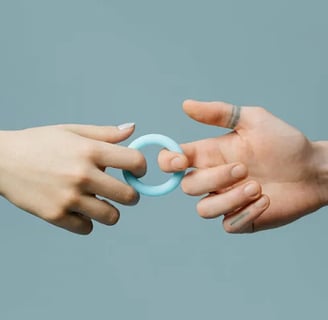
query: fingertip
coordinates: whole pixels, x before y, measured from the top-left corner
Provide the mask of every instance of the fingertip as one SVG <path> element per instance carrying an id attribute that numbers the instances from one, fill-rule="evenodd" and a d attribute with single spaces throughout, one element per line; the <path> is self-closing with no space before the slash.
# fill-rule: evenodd
<path id="1" fill-rule="evenodd" d="M 147 170 L 147 162 L 145 157 L 140 151 L 135 149 L 131 149 L 130 152 L 131 150 L 134 154 L 133 159 L 134 164 L 133 165 L 133 173 L 137 178 L 141 178 L 142 177 L 146 174 Z"/>
<path id="2" fill-rule="evenodd" d="M 111 225 L 116 225 L 120 219 L 120 211 L 116 208 L 114 209 L 116 209 L 114 213 L 111 214 L 108 225 L 113 226 Z"/>
<path id="3" fill-rule="evenodd" d="M 86 217 L 85 218 L 83 217 L 84 222 L 81 224 L 79 228 L 75 230 L 69 229 L 68 230 L 75 233 L 82 235 L 88 235 L 92 233 L 93 229 L 93 224 L 91 220 Z"/>
<path id="4" fill-rule="evenodd" d="M 213 216 L 209 214 L 206 198 L 207 200 L 208 196 L 207 196 L 203 198 L 196 204 L 196 209 L 198 213 L 198 214 L 201 218 L 208 219 L 213 218 L 218 216 L 220 214 Z"/>
<path id="5" fill-rule="evenodd" d="M 83 235 L 88 235 L 92 233 L 93 229 L 93 224 L 91 221 L 87 224 L 89 225 L 85 228 Z"/>
<path id="6" fill-rule="evenodd" d="M 185 170 L 188 166 L 188 161 L 186 157 L 184 155 L 180 154 L 181 155 L 176 155 L 171 161 L 172 170 L 175 171 L 181 171 Z"/>
<path id="7" fill-rule="evenodd" d="M 163 172 L 170 172 L 170 160 L 172 156 L 172 152 L 167 150 L 168 149 L 163 149 L 159 152 L 158 156 L 157 161 L 160 168 Z"/>
<path id="8" fill-rule="evenodd" d="M 130 122 L 132 123 L 127 123 L 121 124 L 117 126 L 116 127 L 118 138 L 117 142 L 120 142 L 128 138 L 134 133 L 135 129 L 135 123 Z"/>
<path id="9" fill-rule="evenodd" d="M 182 171 L 188 168 L 188 161 L 187 157 L 183 154 L 166 150 L 167 149 L 164 149 L 159 153 L 158 158 L 158 163 L 161 170 L 168 173 L 180 171 Z"/>
<path id="10" fill-rule="evenodd" d="M 198 101 L 197 101 L 193 99 L 187 99 L 183 101 L 182 107 L 184 111 L 188 114 L 189 109 L 193 107 Z"/>
<path id="11" fill-rule="evenodd" d="M 223 226 L 226 232 L 229 233 L 239 234 L 246 233 L 253 233 L 258 231 L 258 222 L 257 224 L 258 219 L 266 210 L 269 207 L 270 201 L 269 197 L 266 195 L 262 195 L 261 197 L 247 207 L 246 207 L 238 213 L 230 215 L 225 215 L 223 222 Z"/>
<path id="12" fill-rule="evenodd" d="M 231 173 L 231 176 L 236 179 L 240 179 L 245 178 L 248 174 L 248 170 L 246 166 L 242 163 L 235 163 L 237 164 L 233 164 L 233 166 L 230 173 Z"/>
<path id="13" fill-rule="evenodd" d="M 134 206 L 138 203 L 140 199 L 140 195 L 135 189 L 130 186 L 129 187 L 125 192 L 124 199 L 125 200 L 121 203 L 128 206 Z"/>
<path id="14" fill-rule="evenodd" d="M 131 122 L 127 123 L 126 123 L 118 125 L 117 128 L 119 131 L 132 130 L 133 128 L 133 131 L 135 127 L 135 123 Z"/>
<path id="15" fill-rule="evenodd" d="M 140 193 L 138 192 L 136 192 L 136 197 L 133 203 L 130 204 L 133 206 L 134 206 L 138 204 L 140 200 Z"/>
<path id="16" fill-rule="evenodd" d="M 270 203 L 270 199 L 267 195 L 263 194 L 255 203 L 254 205 L 259 209 L 265 210 L 269 207 Z"/>
<path id="17" fill-rule="evenodd" d="M 195 101 L 196 100 L 191 99 L 187 99 L 183 101 L 183 107 L 187 106 Z"/>
<path id="18" fill-rule="evenodd" d="M 105 217 L 101 222 L 109 226 L 117 224 L 120 218 L 120 212 L 118 208 L 105 199 L 101 199 L 101 202 L 105 204 L 107 208 L 107 213 L 103 216 Z"/>
<path id="19" fill-rule="evenodd" d="M 67 230 L 73 233 L 81 235 L 86 235 L 90 234 L 93 230 L 93 224 L 92 220 L 88 217 L 78 212 L 73 212 L 75 213 L 70 213 L 66 214 L 61 218 L 50 219 L 46 219 L 46 221 L 50 222 L 52 224 Z"/>

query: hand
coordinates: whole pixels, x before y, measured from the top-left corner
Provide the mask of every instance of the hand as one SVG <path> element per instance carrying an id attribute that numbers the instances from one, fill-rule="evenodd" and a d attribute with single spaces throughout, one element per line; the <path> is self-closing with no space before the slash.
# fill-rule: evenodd
<path id="1" fill-rule="evenodd" d="M 249 232 L 282 226 L 295 220 L 327 204 L 327 170 L 324 165 L 328 163 L 327 148 L 327 142 L 311 142 L 299 131 L 274 116 L 264 109 L 259 107 L 244 107 L 238 108 L 230 104 L 221 102 L 198 102 L 189 100 L 184 102 L 183 108 L 187 115 L 193 119 L 203 123 L 227 128 L 233 126 L 233 131 L 222 136 L 188 143 L 182 145 L 184 156 L 163 149 L 159 156 L 159 164 L 163 171 L 171 172 L 191 167 L 195 169 L 186 175 L 182 182 L 182 188 L 185 193 L 194 196 L 206 195 L 198 203 L 197 208 L 200 215 L 205 218 L 215 218 L 224 214 L 223 226 L 227 232 L 236 233 Z"/>
<path id="2" fill-rule="evenodd" d="M 129 124 L 116 127 L 107 127 L 76 125 L 63 125 L 40 127 L 17 131 L 0 131 L 0 194 L 17 206 L 55 225 L 80 234 L 89 234 L 92 230 L 92 219 L 107 225 L 115 224 L 119 218 L 119 210 L 106 200 L 100 200 L 97 195 L 125 205 L 133 205 L 138 202 L 139 196 L 133 188 L 105 173 L 106 167 L 110 167 L 129 170 L 139 177 L 145 173 L 146 167 L 145 160 L 141 153 L 136 150 L 120 146 L 115 144 L 128 138 L 134 132 L 134 125 Z"/>

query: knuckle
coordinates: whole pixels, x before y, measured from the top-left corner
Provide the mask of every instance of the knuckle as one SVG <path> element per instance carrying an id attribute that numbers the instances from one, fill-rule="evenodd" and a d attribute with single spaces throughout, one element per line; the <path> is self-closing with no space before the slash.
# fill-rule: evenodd
<path id="1" fill-rule="evenodd" d="M 71 172 L 71 177 L 73 185 L 76 186 L 84 186 L 89 184 L 91 179 L 90 171 L 87 165 L 81 165 L 77 167 Z"/>
<path id="2" fill-rule="evenodd" d="M 62 202 L 62 207 L 68 210 L 74 207 L 78 206 L 78 205 L 80 201 L 80 193 L 76 190 L 72 189 L 74 190 L 67 191 L 63 197 Z"/>
<path id="3" fill-rule="evenodd" d="M 267 113 L 267 111 L 264 107 L 260 106 L 255 106 L 251 108 L 258 113 Z"/>
<path id="4" fill-rule="evenodd" d="M 80 157 L 83 159 L 93 159 L 95 157 L 96 149 L 94 145 L 92 143 L 86 142 L 87 143 L 83 143 L 80 147 Z"/>

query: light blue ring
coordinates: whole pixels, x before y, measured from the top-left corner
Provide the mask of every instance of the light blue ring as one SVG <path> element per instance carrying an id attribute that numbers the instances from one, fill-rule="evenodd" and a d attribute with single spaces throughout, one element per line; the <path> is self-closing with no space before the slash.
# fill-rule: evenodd
<path id="1" fill-rule="evenodd" d="M 178 186 L 182 179 L 185 173 L 185 171 L 176 172 L 172 174 L 171 178 L 163 184 L 154 186 L 150 185 L 147 185 L 142 182 L 129 171 L 123 170 L 123 175 L 127 183 L 132 186 L 135 190 L 144 195 L 153 196 L 159 196 L 167 194 L 172 191 Z M 179 145 L 175 141 L 168 137 L 160 134 L 149 134 L 140 137 L 133 141 L 128 147 L 136 149 L 151 145 L 159 145 L 168 149 L 168 150 L 183 153 L 183 152 Z"/>

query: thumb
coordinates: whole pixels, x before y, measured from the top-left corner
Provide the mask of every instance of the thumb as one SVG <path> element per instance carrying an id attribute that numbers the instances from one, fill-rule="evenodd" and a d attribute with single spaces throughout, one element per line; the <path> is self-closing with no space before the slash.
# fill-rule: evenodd
<path id="1" fill-rule="evenodd" d="M 222 102 L 203 102 L 192 100 L 186 100 L 183 104 L 183 108 L 186 114 L 193 119 L 199 122 L 203 123 L 237 130 L 241 128 L 243 120 L 241 116 L 241 112 L 242 108 L 228 103 Z"/>
<path id="2" fill-rule="evenodd" d="M 117 143 L 122 141 L 128 138 L 134 131 L 135 127 L 135 123 L 127 123 L 117 126 L 103 126 L 89 125 L 71 124 L 59 125 L 63 128 L 74 133 L 90 139 L 97 140 L 110 143 Z"/>
<path id="3" fill-rule="evenodd" d="M 161 170 L 165 172 L 173 172 L 182 171 L 188 168 L 189 164 L 186 155 L 179 153 L 167 150 L 168 149 L 162 149 L 158 156 L 158 163 Z"/>

